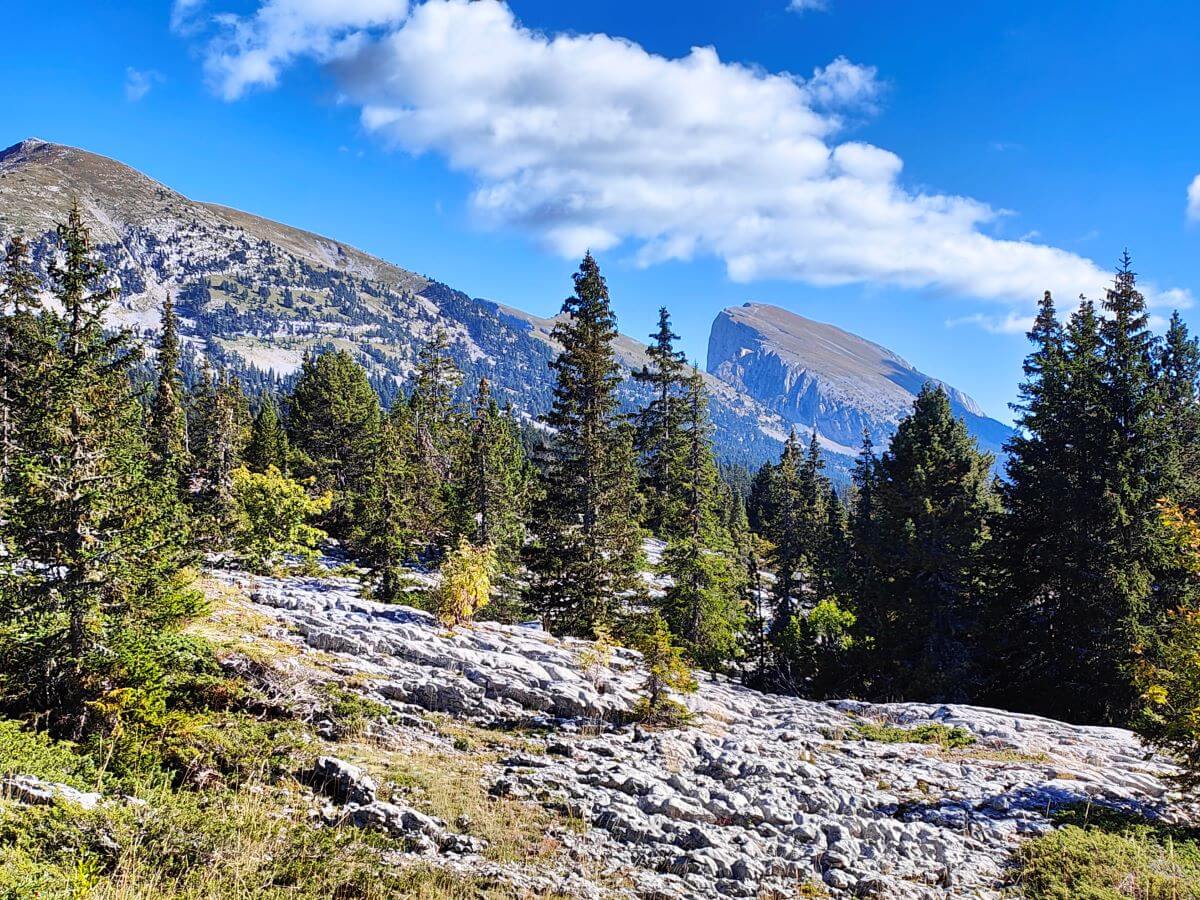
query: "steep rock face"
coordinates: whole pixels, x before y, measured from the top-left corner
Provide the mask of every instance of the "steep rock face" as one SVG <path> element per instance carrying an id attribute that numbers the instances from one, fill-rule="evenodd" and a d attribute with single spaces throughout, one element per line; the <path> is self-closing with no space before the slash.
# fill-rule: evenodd
<path id="1" fill-rule="evenodd" d="M 831 443 L 854 453 L 865 430 L 877 445 L 886 445 L 923 385 L 930 380 L 943 385 L 954 409 L 986 451 L 998 452 L 1012 430 L 987 416 L 965 393 L 922 373 L 892 351 L 843 330 L 765 304 L 749 303 L 722 311 L 713 323 L 708 348 L 708 372 L 780 415 L 788 423 L 804 429 L 813 429 Z"/>
<path id="2" fill-rule="evenodd" d="M 485 375 L 500 400 L 530 418 L 550 407 L 553 376 L 547 364 L 557 350 L 550 334 L 554 322 L 470 296 L 447 285 L 376 258 L 343 243 L 222 206 L 194 201 L 117 161 L 75 148 L 29 139 L 0 152 L 0 237 L 20 231 L 31 241 L 36 262 L 44 269 L 53 251 L 52 231 L 75 199 L 121 293 L 111 317 L 151 339 L 157 329 L 161 301 L 169 293 L 175 297 L 183 336 L 194 351 L 219 363 L 286 377 L 297 370 L 306 352 L 333 347 L 351 351 L 367 369 L 385 400 L 403 388 L 421 347 L 439 327 L 448 331 L 455 360 L 465 374 L 464 395 Z M 709 379 L 718 448 L 724 458 L 756 464 L 777 453 L 785 433 L 781 419 L 752 398 L 713 378 Z M 646 361 L 642 342 L 622 337 L 617 354 L 626 369 L 638 368 Z M 622 403 L 631 408 L 645 398 L 643 389 L 630 379 L 622 387 Z"/>

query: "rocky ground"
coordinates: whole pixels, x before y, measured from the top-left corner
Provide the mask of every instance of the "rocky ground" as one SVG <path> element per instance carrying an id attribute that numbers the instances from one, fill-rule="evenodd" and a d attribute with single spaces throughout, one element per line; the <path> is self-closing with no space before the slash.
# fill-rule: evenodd
<path id="1" fill-rule="evenodd" d="M 678 731 L 617 724 L 635 700 L 642 678 L 637 654 L 616 648 L 606 659 L 588 642 L 555 638 L 535 628 L 482 623 L 450 633 L 423 611 L 362 600 L 357 581 L 329 577 L 274 579 L 218 572 L 228 608 L 267 623 L 270 639 L 298 650 L 286 663 L 309 679 L 334 680 L 393 710 L 375 736 L 394 745 L 439 739 L 430 733 L 429 713 L 447 714 L 454 721 L 524 737 L 481 770 L 492 796 L 526 799 L 564 815 L 579 826 L 556 836 L 567 844 L 559 868 L 529 873 L 514 865 L 506 875 L 577 896 L 735 897 L 796 896 L 798 886 L 839 896 L 924 897 L 992 897 L 1005 890 L 1008 863 L 1018 840 L 1048 830 L 1053 809 L 1079 802 L 1130 808 L 1154 816 L 1179 807 L 1166 779 L 1173 767 L 1124 730 L 1069 725 L 1036 717 L 960 705 L 821 703 L 760 693 L 706 674 L 697 693 L 687 698 L 695 723 Z M 405 806 L 380 801 L 366 774 L 325 759 L 311 778 L 330 795 L 328 817 L 425 837 L 415 849 L 475 873 L 486 867 L 468 823 L 441 823 Z M 931 723 L 964 729 L 974 741 L 962 747 L 863 740 L 862 725 L 887 724 L 908 728 Z M 269 639 L 246 633 L 248 643 Z"/>

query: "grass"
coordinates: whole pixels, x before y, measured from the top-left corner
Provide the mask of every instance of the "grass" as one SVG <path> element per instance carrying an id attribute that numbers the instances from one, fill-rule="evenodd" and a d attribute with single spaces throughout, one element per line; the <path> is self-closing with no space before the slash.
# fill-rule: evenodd
<path id="1" fill-rule="evenodd" d="M 0 773 L 22 773 L 137 802 L 116 799 L 90 811 L 66 806 L 24 807 L 0 798 L 0 900 L 338 900 L 513 900 L 554 896 L 512 886 L 476 873 L 462 875 L 400 853 L 403 842 L 370 830 L 324 824 L 318 810 L 325 800 L 313 797 L 294 775 L 323 753 L 363 764 L 380 786 L 379 796 L 411 805 L 487 842 L 486 858 L 531 872 L 563 870 L 566 833 L 583 829 L 583 823 L 530 801 L 488 795 L 491 767 L 506 755 L 540 749 L 524 732 L 491 731 L 438 716 L 436 726 L 453 747 L 425 743 L 423 737 L 384 746 L 367 736 L 369 724 L 390 715 L 390 708 L 356 691 L 369 688 L 368 676 L 350 676 L 331 681 L 329 671 L 304 653 L 305 668 L 296 667 L 297 648 L 276 638 L 272 624 L 233 600 L 237 593 L 208 587 L 215 600 L 207 617 L 188 631 L 185 666 L 168 674 L 165 702 L 148 708 L 153 715 L 124 730 L 115 756 L 106 735 L 77 745 L 52 740 L 19 722 L 0 720 Z M 335 721 L 337 740 L 321 740 L 298 715 L 313 707 Z"/>
<path id="2" fill-rule="evenodd" d="M 1080 805 L 1060 810 L 1055 817 L 1059 829 L 1021 844 L 1016 856 L 1016 884 L 1024 897 L 1034 900 L 1200 900 L 1200 831 L 1164 826 L 1139 817 L 1107 809 Z"/>
<path id="3" fill-rule="evenodd" d="M 0 899 L 7 900 L 288 900 L 390 900 L 394 898 L 424 898 L 428 900 L 506 900 L 528 895 L 482 878 L 455 875 L 422 863 L 395 864 L 386 858 L 394 843 L 385 837 L 357 829 L 313 828 L 302 811 L 288 805 L 289 796 L 265 789 L 261 792 L 165 793 L 146 807 L 115 805 L 88 813 L 57 807 L 24 809 L 0 808 Z"/>
<path id="4" fill-rule="evenodd" d="M 562 850 L 561 842 L 554 834 L 567 830 L 582 831 L 583 823 L 526 801 L 490 796 L 485 785 L 487 765 L 496 761 L 500 753 L 408 749 L 400 751 L 375 749 L 368 757 L 358 748 L 345 748 L 346 755 L 379 775 L 384 792 L 389 785 L 404 802 L 487 841 L 486 858 L 496 862 L 536 863 L 552 858 Z M 360 750 L 356 757 L 352 749 Z"/>
<path id="5" fill-rule="evenodd" d="M 886 743 L 911 743 L 935 745 L 945 750 L 956 749 L 970 746 L 976 742 L 975 736 L 968 730 L 959 726 L 949 727 L 936 723 L 929 723 L 906 728 L 884 723 L 864 722 L 856 722 L 849 736 L 854 739 Z"/>

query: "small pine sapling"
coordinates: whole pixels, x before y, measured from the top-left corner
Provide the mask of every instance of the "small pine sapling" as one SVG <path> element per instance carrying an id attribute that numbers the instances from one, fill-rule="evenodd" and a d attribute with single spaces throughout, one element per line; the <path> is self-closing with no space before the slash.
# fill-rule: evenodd
<path id="1" fill-rule="evenodd" d="M 634 709 L 635 716 L 646 724 L 673 726 L 685 725 L 691 715 L 682 703 L 672 697 L 672 693 L 691 693 L 697 690 L 697 682 L 680 648 L 673 643 L 671 634 L 661 614 L 653 613 L 648 618 L 644 627 L 636 637 L 635 648 L 642 653 L 647 675 L 643 687 L 645 694 Z"/>

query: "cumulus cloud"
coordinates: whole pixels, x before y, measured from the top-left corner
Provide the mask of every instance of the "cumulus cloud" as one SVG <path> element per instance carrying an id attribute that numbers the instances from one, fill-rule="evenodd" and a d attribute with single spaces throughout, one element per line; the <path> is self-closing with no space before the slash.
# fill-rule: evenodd
<path id="1" fill-rule="evenodd" d="M 162 74 L 154 70 L 139 70 L 133 67 L 126 67 L 124 89 L 126 98 L 131 102 L 137 102 L 143 99 L 151 90 L 157 84 L 163 80 Z"/>
<path id="2" fill-rule="evenodd" d="M 205 61 L 206 73 L 217 92 L 227 100 L 237 99 L 253 88 L 275 86 L 282 71 L 299 57 L 310 57 L 326 63 L 351 50 L 374 29 L 401 24 L 408 12 L 408 0 L 265 0 L 252 15 L 214 14 L 208 22 L 214 32 L 209 39 Z M 172 20 L 177 30 L 201 31 L 201 26 L 196 24 L 202 0 L 176 0 Z"/>
<path id="3" fill-rule="evenodd" d="M 202 29 L 201 12 L 206 0 L 174 0 L 171 10 L 170 19 L 170 27 L 173 32 L 183 35 L 191 35 Z"/>
<path id="4" fill-rule="evenodd" d="M 788 9 L 793 12 L 802 13 L 808 11 L 824 11 L 828 9 L 828 0 L 789 0 Z"/>
<path id="5" fill-rule="evenodd" d="M 1187 193 L 1187 217 L 1190 222 L 1200 222 L 1200 175 L 1197 175 L 1189 185 Z"/>
<path id="6" fill-rule="evenodd" d="M 336 32 L 343 49 L 331 54 L 332 37 L 306 51 L 330 62 L 347 102 L 360 106 L 364 126 L 391 145 L 413 154 L 434 153 L 474 180 L 473 209 L 487 225 L 523 229 L 566 257 L 622 246 L 642 265 L 706 255 L 718 257 L 733 280 L 794 279 L 817 285 L 873 283 L 998 301 L 998 312 L 978 318 L 985 327 L 1017 331 L 1045 288 L 1065 298 L 1100 294 L 1111 275 L 1086 257 L 1031 240 L 999 239 L 989 229 L 1003 212 L 972 198 L 906 188 L 900 156 L 866 142 L 840 139 L 845 114 L 871 108 L 881 89 L 874 69 L 839 58 L 805 78 L 722 61 L 713 47 L 698 47 L 679 59 L 658 56 L 629 41 L 601 34 L 544 34 L 521 26 L 507 6 L 495 0 L 427 0 L 398 26 L 367 36 L 343 23 Z M 269 85 L 286 59 L 302 52 L 293 41 L 287 53 L 274 52 Z M 270 0 L 250 22 L 258 22 L 283 0 Z M 248 82 L 239 78 L 226 96 L 237 96 Z M 254 43 L 270 43 L 258 29 Z M 289 34 L 313 32 L 290 26 Z"/>

